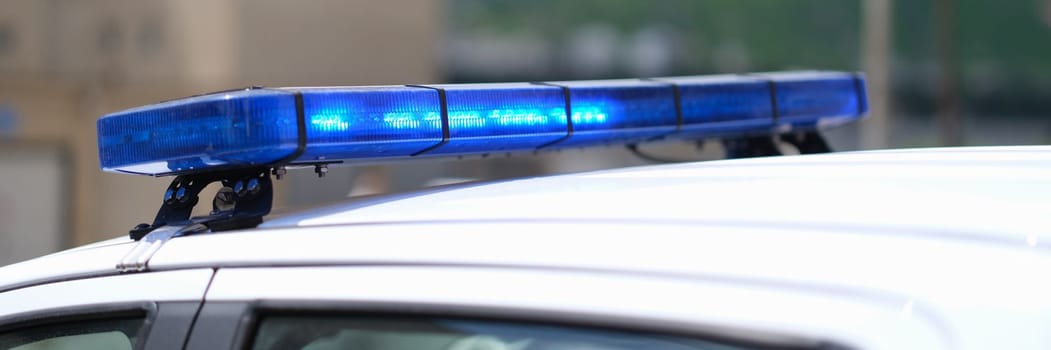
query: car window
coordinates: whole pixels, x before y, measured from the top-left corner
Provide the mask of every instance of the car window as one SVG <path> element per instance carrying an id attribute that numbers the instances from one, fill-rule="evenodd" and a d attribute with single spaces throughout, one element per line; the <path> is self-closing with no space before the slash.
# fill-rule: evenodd
<path id="1" fill-rule="evenodd" d="M 392 349 L 443 350 L 531 350 L 550 349 L 564 350 L 579 349 L 596 350 L 645 349 L 668 350 L 708 349 L 715 350 L 748 349 L 747 347 L 711 340 L 656 334 L 523 323 L 496 322 L 456 319 L 425 318 L 309 316 L 273 316 L 261 318 L 251 349 L 259 350 L 307 349 L 312 350 L 346 349 L 367 350 Z"/>
<path id="2" fill-rule="evenodd" d="M 39 350 L 96 349 L 116 350 L 133 349 L 145 319 L 140 317 L 69 322 L 58 323 L 22 328 L 0 333 L 0 349 L 21 350 Z"/>

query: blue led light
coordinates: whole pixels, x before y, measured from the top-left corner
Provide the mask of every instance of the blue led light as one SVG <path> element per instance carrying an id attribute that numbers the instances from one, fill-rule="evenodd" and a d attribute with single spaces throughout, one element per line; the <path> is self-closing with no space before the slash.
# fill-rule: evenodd
<path id="1" fill-rule="evenodd" d="M 182 99 L 119 112 L 102 117 L 97 122 L 100 164 L 104 170 L 151 174 L 159 174 L 197 170 L 210 167 L 238 164 L 269 164 L 290 156 L 297 147 L 297 130 L 294 98 L 292 93 L 272 90 L 241 90 Z"/>
<path id="2" fill-rule="evenodd" d="M 756 75 L 771 80 L 775 83 L 778 110 L 779 114 L 778 123 L 793 128 L 809 129 L 839 125 L 859 119 L 866 114 L 868 109 L 865 95 L 863 78 L 854 74 L 831 72 L 790 72 L 786 73 L 771 73 Z"/>
<path id="3" fill-rule="evenodd" d="M 311 88 L 299 89 L 302 95 L 306 126 L 307 146 L 305 152 L 297 161 L 331 160 L 409 156 L 440 143 L 442 139 L 442 129 L 440 117 L 441 107 L 437 92 L 432 89 L 401 86 L 383 86 L 379 87 L 355 87 Z"/>
<path id="4" fill-rule="evenodd" d="M 606 123 L 608 119 L 608 114 L 601 108 L 581 105 L 572 110 L 572 120 L 575 125 L 579 125 L 584 127 L 580 129 L 586 129 L 590 125 L 600 125 Z"/>
<path id="5" fill-rule="evenodd" d="M 659 78 L 653 80 L 676 85 L 679 90 L 683 126 L 674 136 L 680 138 L 691 138 L 727 135 L 736 135 L 744 133 L 769 133 L 775 125 L 769 82 L 763 79 L 738 75 L 690 76 L 689 77 Z"/>
<path id="6" fill-rule="evenodd" d="M 255 89 L 224 92 L 171 101 L 111 114 L 98 119 L 99 156 L 103 170 L 162 175 L 205 171 L 223 167 L 264 166 L 326 162 L 366 162 L 387 159 L 523 151 L 644 142 L 666 137 L 694 140 L 712 137 L 736 137 L 783 132 L 785 128 L 812 129 L 860 119 L 868 110 L 862 77 L 847 73 L 811 72 L 661 78 L 649 80 L 629 80 L 453 85 Z"/>
<path id="7" fill-rule="evenodd" d="M 550 85 L 569 87 L 573 132 L 569 139 L 555 145 L 555 147 L 573 147 L 613 143 L 626 143 L 642 141 L 674 132 L 677 126 L 677 119 L 673 87 L 669 84 L 637 80 L 609 80 L 605 81 L 583 81 L 555 82 Z"/>
<path id="8" fill-rule="evenodd" d="M 349 130 L 350 124 L 343 115 L 339 114 L 325 115 L 326 114 L 311 115 L 311 127 L 322 133 L 342 132 Z"/>
<path id="9" fill-rule="evenodd" d="M 568 133 L 565 111 L 565 99 L 561 88 L 524 83 L 435 85 L 435 88 L 445 89 L 449 127 L 449 141 L 428 154 L 452 154 L 481 153 L 522 150 L 531 150 L 565 137 Z"/>

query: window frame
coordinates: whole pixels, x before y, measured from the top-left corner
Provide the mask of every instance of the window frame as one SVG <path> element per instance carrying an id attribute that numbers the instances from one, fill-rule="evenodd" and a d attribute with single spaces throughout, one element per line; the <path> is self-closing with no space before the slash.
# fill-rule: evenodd
<path id="1" fill-rule="evenodd" d="M 390 313 L 400 316 L 416 315 L 565 325 L 684 336 L 779 348 L 898 348 L 922 344 L 925 348 L 952 349 L 952 335 L 944 332 L 937 314 L 926 308 L 906 318 L 901 317 L 900 301 L 909 299 L 892 294 L 866 293 L 861 289 L 828 289 L 816 284 L 749 279 L 729 279 L 708 275 L 689 276 L 660 274 L 614 273 L 584 269 L 535 268 L 514 266 L 422 264 L 317 264 L 225 266 L 218 269 L 206 296 L 200 320 L 191 335 L 187 350 L 222 348 L 245 349 L 256 321 L 264 312 L 340 311 Z M 201 322 L 237 330 L 216 336 L 216 330 L 203 326 Z M 228 322 L 202 320 L 224 317 Z M 611 290 L 632 291 L 628 293 L 605 293 Z M 864 325 L 880 324 L 879 330 Z M 556 285 L 558 289 L 536 289 Z M 210 340 L 198 331 L 211 334 Z"/>
<path id="2" fill-rule="evenodd" d="M 142 318 L 143 322 L 138 331 L 133 348 L 137 350 L 144 349 L 158 314 L 158 306 L 156 302 L 122 302 L 79 306 L 64 308 L 56 308 L 32 311 L 8 316 L 0 317 L 0 333 L 16 332 L 21 329 L 33 327 L 49 326 L 70 323 L 86 322 L 117 319 L 118 318 Z"/>
<path id="3" fill-rule="evenodd" d="M 136 315 L 143 315 L 144 322 L 133 349 L 168 350 L 183 350 L 204 301 L 205 295 L 214 275 L 214 269 L 187 269 L 103 276 L 66 280 L 33 285 L 0 292 L 0 307 L 10 307 L 9 315 L 0 315 L 0 332 L 35 326 Z"/>
<path id="4" fill-rule="evenodd" d="M 584 315 L 576 313 L 497 308 L 484 306 L 454 306 L 434 304 L 382 302 L 291 300 L 258 300 L 250 302 L 209 302 L 213 304 L 239 304 L 243 312 L 239 315 L 237 329 L 230 343 L 229 349 L 250 350 L 264 318 L 270 316 L 324 316 L 331 317 L 335 316 L 437 319 L 454 319 L 481 322 L 492 322 L 560 327 L 578 329 L 661 335 L 698 339 L 750 348 L 776 350 L 854 349 L 837 343 L 778 335 L 765 339 L 748 336 L 734 336 L 735 331 L 704 327 L 700 329 L 695 325 L 648 320 L 642 322 L 621 318 Z"/>

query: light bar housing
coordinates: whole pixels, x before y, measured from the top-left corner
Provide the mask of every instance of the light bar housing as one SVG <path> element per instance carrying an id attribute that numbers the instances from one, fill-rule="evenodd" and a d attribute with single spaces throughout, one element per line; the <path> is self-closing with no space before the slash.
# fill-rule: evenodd
<path id="1" fill-rule="evenodd" d="M 615 144 L 629 144 L 668 139 L 732 138 L 825 128 L 861 119 L 868 111 L 863 77 L 859 74 L 835 72 L 787 72 L 771 73 L 613 80 L 486 84 L 451 84 L 345 87 L 257 88 L 221 92 L 158 103 L 102 116 L 97 123 L 101 169 L 108 171 L 162 176 L 237 168 L 327 163 L 363 163 L 411 158 L 537 151 Z"/>

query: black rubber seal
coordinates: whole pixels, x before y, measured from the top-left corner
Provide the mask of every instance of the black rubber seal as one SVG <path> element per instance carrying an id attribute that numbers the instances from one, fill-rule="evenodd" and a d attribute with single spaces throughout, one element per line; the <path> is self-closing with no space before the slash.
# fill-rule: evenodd
<path id="1" fill-rule="evenodd" d="M 303 97 L 301 92 L 297 90 L 293 92 L 296 113 L 297 133 L 297 148 L 288 156 L 268 166 L 275 168 L 291 163 L 297 159 L 305 153 L 307 142 L 305 112 Z"/>
<path id="2" fill-rule="evenodd" d="M 778 104 L 777 93 L 777 87 L 775 82 L 771 79 L 767 79 L 769 89 L 771 105 L 772 109 L 772 116 L 774 124 L 776 125 L 780 122 L 780 118 L 781 118 Z"/>
<path id="3" fill-rule="evenodd" d="M 672 87 L 673 100 L 676 117 L 676 129 L 665 134 L 654 136 L 646 141 L 650 141 L 659 140 L 680 132 L 684 125 L 684 120 L 681 103 L 681 91 L 680 87 L 677 83 L 653 78 L 644 78 L 638 80 L 643 81 L 657 83 L 666 85 Z"/>
<path id="4" fill-rule="evenodd" d="M 641 81 L 651 82 L 668 85 L 672 88 L 673 98 L 676 116 L 676 129 L 673 133 L 680 131 L 684 125 L 684 120 L 681 103 L 681 90 L 679 84 L 669 81 L 662 80 L 658 78 L 642 78 Z"/>
<path id="5" fill-rule="evenodd" d="M 777 127 L 781 117 L 779 110 L 778 104 L 777 93 L 777 87 L 775 82 L 772 78 L 754 74 L 740 74 L 740 76 L 755 78 L 766 81 L 768 85 L 769 92 L 772 111 L 772 117 L 774 126 Z"/>
<path id="6" fill-rule="evenodd" d="M 860 116 L 864 114 L 866 109 L 871 109 L 866 94 L 866 90 L 861 77 L 860 73 L 853 73 L 852 76 L 854 84 L 855 90 L 856 95 L 858 100 L 857 107 L 857 115 Z M 865 107 L 862 107 L 862 101 L 864 102 Z"/>
<path id="7" fill-rule="evenodd" d="M 410 87 L 423 88 L 436 90 L 438 94 L 440 106 L 440 111 L 442 130 L 442 140 L 438 143 L 413 154 L 410 156 L 418 156 L 439 148 L 449 142 L 450 138 L 450 125 L 448 112 L 446 92 L 444 88 L 424 85 L 404 85 Z"/>
<path id="8" fill-rule="evenodd" d="M 537 147 L 537 150 L 539 150 L 556 145 L 567 140 L 573 136 L 574 128 L 572 117 L 572 110 L 570 88 L 567 86 L 544 82 L 532 82 L 529 84 L 537 85 L 557 87 L 561 88 L 564 98 L 567 127 L 567 134 L 563 137 Z"/>
<path id="9" fill-rule="evenodd" d="M 677 123 L 675 132 L 680 132 L 684 124 L 684 119 L 682 111 L 681 100 L 681 91 L 679 85 L 675 83 L 670 83 L 673 90 L 673 96 L 675 108 Z"/>

